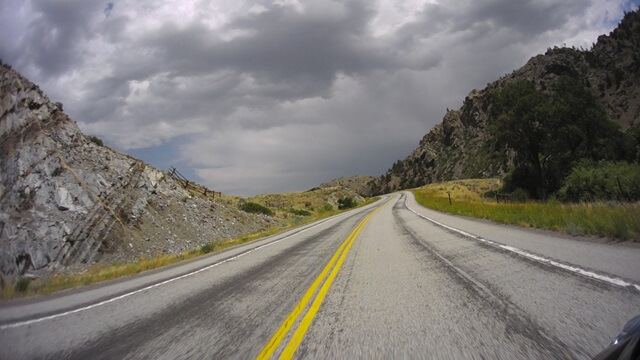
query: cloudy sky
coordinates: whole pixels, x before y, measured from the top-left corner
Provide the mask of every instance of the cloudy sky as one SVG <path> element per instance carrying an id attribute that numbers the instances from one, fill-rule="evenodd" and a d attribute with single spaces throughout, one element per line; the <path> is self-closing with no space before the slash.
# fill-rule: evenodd
<path id="1" fill-rule="evenodd" d="M 383 174 L 395 160 L 406 157 L 433 125 L 440 122 L 447 108 L 459 109 L 466 94 L 523 65 L 531 57 L 555 45 L 590 47 L 599 34 L 611 32 L 627 9 L 636 8 L 639 1 L 607 0 L 497 0 L 423 1 L 419 0 L 307 1 L 258 1 L 226 0 L 210 1 L 68 0 L 44 1 L 6 0 L 0 1 L 0 58 L 40 85 L 53 101 L 59 101 L 84 132 L 102 137 L 108 145 L 163 168 L 173 165 L 193 179 L 222 192 L 239 195 L 304 190 L 340 176 Z"/>

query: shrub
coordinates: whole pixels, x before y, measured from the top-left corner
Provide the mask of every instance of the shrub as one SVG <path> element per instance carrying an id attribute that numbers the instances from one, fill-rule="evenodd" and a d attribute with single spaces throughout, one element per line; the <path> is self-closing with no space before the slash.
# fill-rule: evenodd
<path id="1" fill-rule="evenodd" d="M 289 208 L 289 212 L 296 215 L 301 216 L 309 216 L 312 214 L 308 211 L 306 210 L 302 210 L 292 209 L 294 208 L 290 209 Z"/>
<path id="2" fill-rule="evenodd" d="M 528 200 L 529 198 L 528 192 L 521 188 L 518 188 L 511 193 L 511 194 L 513 201 L 518 202 L 524 202 Z"/>
<path id="3" fill-rule="evenodd" d="M 30 283 L 31 279 L 27 277 L 21 277 L 16 283 L 14 288 L 16 292 L 26 292 Z"/>
<path id="4" fill-rule="evenodd" d="M 200 251 L 201 253 L 206 254 L 211 252 L 215 249 L 214 248 L 213 244 L 209 243 L 202 246 L 201 245 Z"/>
<path id="5" fill-rule="evenodd" d="M 320 211 L 321 213 L 330 212 L 328 211 L 333 211 L 333 206 L 331 204 L 327 203 L 325 203 L 323 207 Z"/>
<path id="6" fill-rule="evenodd" d="M 273 211 L 270 209 L 262 205 L 256 203 L 250 202 L 246 202 L 240 206 L 240 210 L 250 213 L 258 213 L 270 216 L 274 215 Z"/>
<path id="7" fill-rule="evenodd" d="M 577 202 L 578 201 L 605 201 L 609 200 L 630 201 L 636 201 L 640 200 L 640 164 L 634 163 L 602 161 L 598 162 L 588 161 L 581 161 L 572 169 L 558 195 L 561 200 Z"/>
<path id="8" fill-rule="evenodd" d="M 104 146 L 104 142 L 99 138 L 97 136 L 91 135 L 87 138 L 92 142 L 99 146 Z"/>
<path id="9" fill-rule="evenodd" d="M 352 208 L 358 205 L 356 201 L 351 197 L 344 197 L 338 200 L 338 208 L 341 210 L 345 209 Z"/>

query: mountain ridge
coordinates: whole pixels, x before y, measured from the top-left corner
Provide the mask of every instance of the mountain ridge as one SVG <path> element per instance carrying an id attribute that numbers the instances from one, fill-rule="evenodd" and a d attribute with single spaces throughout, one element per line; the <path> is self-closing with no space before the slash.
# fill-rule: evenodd
<path id="1" fill-rule="evenodd" d="M 608 35 L 600 35 L 590 50 L 570 48 L 549 48 L 546 53 L 534 56 L 522 67 L 489 84 L 482 90 L 473 89 L 465 98 L 459 110 L 447 110 L 442 122 L 436 125 L 421 139 L 417 148 L 403 160 L 398 160 L 390 169 L 371 184 L 371 194 L 380 194 L 420 186 L 428 183 L 468 178 L 478 178 L 501 177 L 505 175 L 512 161 L 513 153 L 496 151 L 495 140 L 488 128 L 492 92 L 518 79 L 533 81 L 538 89 L 549 89 L 559 76 L 571 76 L 578 79 L 598 97 L 604 105 L 608 116 L 624 130 L 640 123 L 640 14 L 637 10 L 625 14 L 619 25 Z"/>

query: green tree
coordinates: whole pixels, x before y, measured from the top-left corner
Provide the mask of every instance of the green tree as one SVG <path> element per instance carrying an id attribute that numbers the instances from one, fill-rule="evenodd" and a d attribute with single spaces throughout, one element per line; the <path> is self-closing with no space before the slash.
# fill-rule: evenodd
<path id="1" fill-rule="evenodd" d="M 545 95 L 541 92 L 537 91 L 530 81 L 518 80 L 509 84 L 494 94 L 491 111 L 492 121 L 489 128 L 496 136 L 499 145 L 513 149 L 516 153 L 515 163 L 516 168 L 520 168 L 519 172 L 531 180 L 525 189 L 533 196 L 544 196 L 544 191 L 542 185 L 545 181 L 545 176 L 543 167 L 544 155 L 544 146 L 548 141 L 549 134 L 548 123 L 551 113 L 550 105 Z M 522 186 L 515 186 L 512 190 Z"/>
<path id="2" fill-rule="evenodd" d="M 578 160 L 583 159 L 600 160 L 618 158 L 621 151 L 623 135 L 620 131 L 618 125 L 607 119 L 606 112 L 598 100 L 588 89 L 575 79 L 570 77 L 560 77 L 554 86 L 550 99 L 552 112 L 549 123 L 550 131 L 549 143 L 545 144 L 547 160 L 545 165 L 550 176 L 547 177 L 545 187 L 553 192 L 561 187 L 564 179 Z"/>
<path id="3" fill-rule="evenodd" d="M 515 150 L 514 168 L 505 180 L 505 187 L 509 192 L 521 187 L 535 198 L 545 198 L 560 188 L 566 176 L 577 161 L 581 159 L 603 160 L 620 158 L 621 154 L 630 151 L 624 149 L 624 137 L 616 124 L 607 119 L 605 110 L 592 93 L 576 79 L 567 76 L 559 77 L 548 93 L 536 90 L 533 83 L 523 80 L 514 81 L 495 93 L 493 98 L 490 129 L 498 140 L 498 144 Z"/>

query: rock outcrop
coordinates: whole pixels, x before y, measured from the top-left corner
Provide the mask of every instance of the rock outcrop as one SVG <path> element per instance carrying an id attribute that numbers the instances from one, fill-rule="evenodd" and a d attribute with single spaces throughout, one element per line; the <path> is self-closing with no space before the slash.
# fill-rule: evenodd
<path id="1" fill-rule="evenodd" d="M 600 36 L 593 48 L 587 51 L 573 48 L 550 48 L 545 54 L 533 57 L 521 68 L 488 85 L 484 90 L 472 90 L 464 100 L 461 109 L 447 111 L 442 122 L 423 137 L 418 146 L 406 159 L 397 162 L 386 173 L 371 184 L 373 193 L 383 193 L 423 185 L 427 183 L 467 178 L 502 177 L 509 168 L 511 154 L 495 150 L 494 144 L 495 140 L 488 130 L 489 112 L 493 91 L 516 79 L 524 79 L 534 82 L 539 89 L 549 89 L 559 76 L 568 75 L 578 79 L 596 95 L 605 106 L 609 118 L 618 123 L 623 131 L 640 122 L 640 11 L 635 11 L 627 14 L 617 28 L 608 35 Z"/>
<path id="2" fill-rule="evenodd" d="M 179 252 L 202 245 L 211 241 L 234 237 L 266 228 L 274 221 L 268 217 L 249 214 L 204 198 L 193 197 L 175 180 L 167 174 L 140 161 L 101 145 L 82 134 L 76 123 L 64 114 L 61 104 L 54 104 L 32 83 L 6 65 L 0 65 L 0 273 L 12 277 L 27 273 L 36 275 L 56 269 L 67 271 L 84 268 L 100 260 L 126 262 L 142 256 Z"/>

